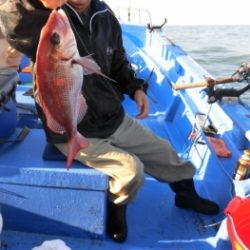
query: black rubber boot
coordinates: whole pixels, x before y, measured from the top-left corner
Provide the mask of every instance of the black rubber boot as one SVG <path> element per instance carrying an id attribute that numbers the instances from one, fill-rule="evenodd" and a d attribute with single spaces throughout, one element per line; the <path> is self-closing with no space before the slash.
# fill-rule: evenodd
<path id="1" fill-rule="evenodd" d="M 126 213 L 126 209 L 127 205 L 116 205 L 112 203 L 109 202 L 108 207 L 107 229 L 107 230 L 111 238 L 115 241 L 120 243 L 124 242 L 127 238 L 127 230 Z"/>
<path id="2" fill-rule="evenodd" d="M 198 195 L 195 189 L 193 179 L 187 179 L 189 180 L 184 180 L 176 182 L 169 184 L 172 190 L 176 193 L 175 200 L 175 205 L 178 207 L 182 208 L 191 209 L 199 213 L 201 213 L 209 215 L 213 215 L 218 213 L 219 211 L 219 207 L 216 203 L 209 200 L 203 198 Z"/>

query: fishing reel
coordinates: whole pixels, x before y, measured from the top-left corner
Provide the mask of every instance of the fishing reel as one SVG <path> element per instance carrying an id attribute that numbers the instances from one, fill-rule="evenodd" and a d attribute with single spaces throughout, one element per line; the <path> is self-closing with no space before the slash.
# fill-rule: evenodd
<path id="1" fill-rule="evenodd" d="M 244 62 L 246 63 L 242 63 L 238 69 L 232 74 L 232 76 L 236 76 L 240 79 L 238 80 L 239 82 L 243 81 L 247 81 L 245 82 L 250 83 L 250 62 Z"/>
<path id="2" fill-rule="evenodd" d="M 213 103 L 217 101 L 217 100 L 221 101 L 223 97 L 238 97 L 250 89 L 250 62 L 245 62 L 240 65 L 240 67 L 231 75 L 232 81 L 230 82 L 241 82 L 246 81 L 248 84 L 244 87 L 240 89 L 230 88 L 216 88 L 215 90 L 215 84 L 209 84 L 208 82 L 208 86 L 205 91 L 206 91 L 208 98 L 208 103 Z"/>

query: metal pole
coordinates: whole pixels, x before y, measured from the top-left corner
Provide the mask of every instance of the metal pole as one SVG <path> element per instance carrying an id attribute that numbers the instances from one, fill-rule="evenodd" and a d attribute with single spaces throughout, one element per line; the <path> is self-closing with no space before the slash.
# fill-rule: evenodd
<path id="1" fill-rule="evenodd" d="M 129 0 L 128 13 L 128 21 L 131 21 L 131 12 L 130 14 L 131 6 L 131 0 Z"/>

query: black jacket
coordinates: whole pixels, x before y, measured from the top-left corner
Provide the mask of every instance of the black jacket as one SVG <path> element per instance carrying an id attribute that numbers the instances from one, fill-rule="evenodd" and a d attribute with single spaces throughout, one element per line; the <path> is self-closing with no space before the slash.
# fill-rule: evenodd
<path id="1" fill-rule="evenodd" d="M 141 89 L 146 90 L 147 86 L 142 79 L 136 79 L 132 70 L 123 47 L 121 28 L 118 21 L 105 3 L 96 0 L 92 0 L 90 11 L 90 16 L 84 19 L 74 11 L 74 10 L 69 4 L 65 4 L 63 7 L 69 19 L 76 38 L 80 55 L 85 56 L 91 54 L 101 68 L 102 72 L 111 78 L 117 81 L 117 84 L 95 74 L 84 76 L 83 93 L 87 102 L 88 110 L 84 118 L 78 126 L 78 131 L 87 137 L 97 137 L 104 138 L 110 136 L 117 128 L 120 124 L 124 116 L 124 111 L 122 106 L 123 94 L 128 94 L 132 99 L 137 89 Z M 28 56 L 34 61 L 41 28 L 45 23 L 51 11 L 45 8 L 37 0 L 23 0 L 16 1 L 12 0 L 0 5 L 0 22 L 1 28 L 11 45 Z M 67 137 L 49 132 L 45 125 L 48 140 L 53 143 L 65 142 Z M 44 122 L 44 116 L 40 109 L 40 116 Z"/>

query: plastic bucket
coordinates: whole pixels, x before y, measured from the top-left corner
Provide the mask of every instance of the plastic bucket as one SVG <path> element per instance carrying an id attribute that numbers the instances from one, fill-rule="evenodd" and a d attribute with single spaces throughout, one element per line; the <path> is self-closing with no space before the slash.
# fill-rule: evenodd
<path id="1" fill-rule="evenodd" d="M 232 243 L 232 249 L 235 250 L 245 250 L 250 249 L 250 197 L 242 198 L 235 196 L 229 203 L 225 210 L 225 213 L 227 217 L 227 228 L 230 239 Z"/>

